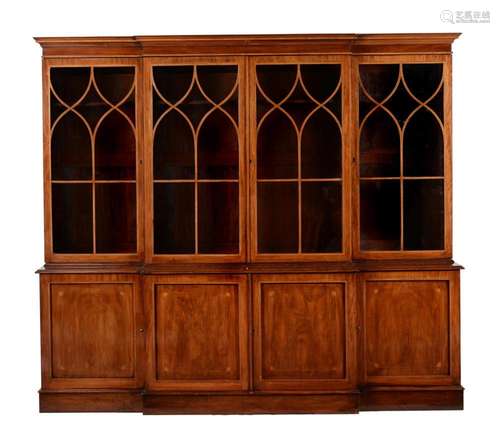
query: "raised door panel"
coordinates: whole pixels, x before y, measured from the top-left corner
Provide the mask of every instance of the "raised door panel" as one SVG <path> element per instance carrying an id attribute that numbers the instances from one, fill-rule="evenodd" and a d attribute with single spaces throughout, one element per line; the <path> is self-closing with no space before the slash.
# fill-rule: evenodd
<path id="1" fill-rule="evenodd" d="M 451 257 L 451 75 L 450 56 L 446 55 L 409 56 L 357 56 L 352 69 L 354 87 L 353 101 L 356 137 L 357 142 L 354 198 L 355 204 L 354 220 L 355 224 L 354 255 L 361 258 L 434 257 Z"/>
<path id="2" fill-rule="evenodd" d="M 141 299 L 137 276 L 99 275 L 41 275 L 42 326 L 42 358 L 43 388 L 132 388 L 140 386 L 142 381 L 142 365 L 143 331 Z"/>
<path id="3" fill-rule="evenodd" d="M 366 382 L 370 384 L 442 384 L 459 383 L 459 344 L 458 335 L 459 293 L 458 272 L 449 272 L 398 273 L 394 272 L 362 274 L 362 284 L 364 307 L 364 374 Z"/>
<path id="4" fill-rule="evenodd" d="M 146 183 L 147 261 L 157 262 L 174 261 L 208 262 L 216 260 L 241 261 L 246 257 L 245 214 L 246 172 L 245 129 L 245 79 L 244 62 L 242 57 L 180 58 L 147 58 L 145 68 L 145 87 L 147 91 L 145 99 L 146 139 Z"/>
<path id="5" fill-rule="evenodd" d="M 130 59 L 44 59 L 44 126 L 45 218 L 46 262 L 82 261 L 137 260 L 142 256 L 142 213 L 136 204 L 142 202 L 142 142 L 142 114 L 141 89 L 142 71 L 137 60 Z"/>
<path id="6" fill-rule="evenodd" d="M 254 336 L 254 383 L 257 390 L 333 390 L 353 387 L 354 357 L 354 294 L 351 275 L 259 275 L 253 276 Z"/>
<path id="7" fill-rule="evenodd" d="M 250 249 L 252 261 L 281 261 L 344 260 L 350 256 L 350 162 L 347 140 L 350 119 L 348 104 L 350 87 L 347 56 L 257 56 L 251 58 L 249 64 L 250 199 L 251 207 Z"/>
<path id="8" fill-rule="evenodd" d="M 147 277 L 147 283 L 148 351 L 149 358 L 147 387 L 151 390 L 239 390 L 248 388 L 248 359 L 247 355 L 248 329 L 247 311 L 248 303 L 246 276 L 197 276 Z"/>

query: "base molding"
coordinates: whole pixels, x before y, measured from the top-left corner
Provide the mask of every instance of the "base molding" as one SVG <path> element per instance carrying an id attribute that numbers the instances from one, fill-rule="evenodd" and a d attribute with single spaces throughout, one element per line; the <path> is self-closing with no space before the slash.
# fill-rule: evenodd
<path id="1" fill-rule="evenodd" d="M 227 395 L 184 395 L 144 394 L 144 405 L 143 410 L 144 414 L 317 414 L 340 413 L 357 413 L 359 405 L 359 391 L 349 393 L 321 394 L 288 394 L 274 395 L 261 394 Z"/>
<path id="2" fill-rule="evenodd" d="M 310 393 L 255 393 L 196 393 L 198 394 L 150 392 L 142 390 L 39 390 L 39 412 L 142 412 L 147 415 L 160 414 L 314 414 L 357 413 L 361 411 L 406 410 L 463 410 L 463 387 L 458 386 L 427 386 L 423 387 L 409 386 L 381 386 L 365 387 L 360 391 L 356 390 L 318 394 Z"/>
<path id="3" fill-rule="evenodd" d="M 359 410 L 364 411 L 391 410 L 463 410 L 463 394 L 464 388 L 459 385 L 455 386 L 427 386 L 423 387 L 397 386 L 377 386 L 364 388 L 361 392 Z"/>
<path id="4" fill-rule="evenodd" d="M 141 412 L 143 404 L 142 394 L 141 390 L 134 391 L 126 390 L 83 390 L 53 391 L 39 390 L 39 410 L 41 413 L 48 412 Z"/>

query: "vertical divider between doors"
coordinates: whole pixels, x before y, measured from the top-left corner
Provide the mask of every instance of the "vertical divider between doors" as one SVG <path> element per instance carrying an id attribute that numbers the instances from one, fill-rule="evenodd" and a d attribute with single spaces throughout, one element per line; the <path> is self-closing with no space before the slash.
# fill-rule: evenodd
<path id="1" fill-rule="evenodd" d="M 146 144 L 145 137 L 145 125 L 146 119 L 144 115 L 145 108 L 144 105 L 144 65 L 144 58 L 140 56 L 136 67 L 137 71 L 136 76 L 136 94 L 137 102 L 136 109 L 138 114 L 137 129 L 137 136 L 138 140 L 136 147 L 136 206 L 137 230 L 138 235 L 137 246 L 140 260 L 143 264 L 145 256 L 145 238 L 146 234 L 145 227 L 145 214 L 147 210 L 145 206 L 140 206 L 140 204 L 145 202 L 145 148 Z"/>
<path id="2" fill-rule="evenodd" d="M 351 71 L 352 71 L 352 56 L 349 56 L 341 62 L 341 86 L 343 102 L 342 107 L 342 131 L 343 135 L 342 144 L 342 242 L 342 248 L 347 260 L 351 260 L 353 250 L 352 246 L 353 240 L 353 202 L 352 198 L 353 186 L 353 172 L 355 168 L 355 151 L 354 128 L 352 124 L 354 118 L 353 113 L 353 93 L 352 89 L 353 83 Z"/>
<path id="3" fill-rule="evenodd" d="M 246 98 L 247 114 L 246 121 L 247 141 L 246 146 L 248 153 L 247 163 L 248 171 L 248 196 L 247 200 L 248 218 L 247 230 L 248 236 L 248 261 L 254 261 L 257 253 L 257 205 L 256 164 L 256 131 L 256 124 L 254 128 L 256 104 L 255 82 L 255 69 L 256 65 L 255 58 L 251 56 L 246 56 L 246 69 L 247 85 Z"/>
<path id="4" fill-rule="evenodd" d="M 250 218 L 249 214 L 250 206 L 250 200 L 249 196 L 250 186 L 249 178 L 250 168 L 249 160 L 250 156 L 249 145 L 250 142 L 249 137 L 249 83 L 248 56 L 244 56 L 238 66 L 242 69 L 239 73 L 239 106 L 242 107 L 241 113 L 242 113 L 239 126 L 243 131 L 242 140 L 239 144 L 240 156 L 239 161 L 243 161 L 243 166 L 239 173 L 243 173 L 239 181 L 240 188 L 239 195 L 241 197 L 243 189 L 245 195 L 242 200 L 243 204 L 240 208 L 240 213 L 243 208 L 243 213 L 240 217 L 240 241 L 240 249 L 246 262 L 250 262 Z"/>
<path id="5" fill-rule="evenodd" d="M 254 390 L 254 380 L 253 376 L 254 372 L 253 368 L 254 360 L 253 350 L 254 338 L 254 326 L 253 321 L 254 317 L 253 310 L 253 296 L 252 275 L 249 273 L 246 275 L 248 288 L 247 292 L 248 312 L 248 374 L 248 391 L 253 394 Z"/>
<path id="6" fill-rule="evenodd" d="M 444 248 L 448 256 L 452 257 L 452 233 L 453 227 L 452 223 L 453 218 L 452 205 L 453 200 L 452 189 L 452 179 L 453 175 L 452 170 L 452 59 L 451 55 L 447 55 L 443 60 L 443 88 L 444 96 L 443 100 L 444 122 L 444 144 L 443 148 L 444 162 L 444 181 L 444 212 L 445 216 L 444 221 Z"/>
<path id="7" fill-rule="evenodd" d="M 350 80 L 349 91 L 349 97 L 348 102 L 350 106 L 351 121 L 349 138 L 352 155 L 351 160 L 349 163 L 352 169 L 350 178 L 351 206 L 351 225 L 347 228 L 351 229 L 351 246 L 352 256 L 354 257 L 359 253 L 360 247 L 360 191 L 359 168 L 359 148 L 358 139 L 359 135 L 358 118 L 359 120 L 358 107 L 358 60 L 353 56 L 349 56 L 349 74 Z"/>
<path id="8" fill-rule="evenodd" d="M 143 162 L 144 184 L 143 186 L 145 202 L 144 219 L 144 250 L 145 248 L 144 261 L 149 264 L 152 260 L 154 244 L 154 224 L 153 217 L 154 213 L 153 170 L 152 158 L 153 152 L 153 135 L 152 113 L 151 109 L 152 103 L 152 84 L 152 64 L 151 60 L 142 58 L 143 77 L 142 81 L 143 103 Z"/>

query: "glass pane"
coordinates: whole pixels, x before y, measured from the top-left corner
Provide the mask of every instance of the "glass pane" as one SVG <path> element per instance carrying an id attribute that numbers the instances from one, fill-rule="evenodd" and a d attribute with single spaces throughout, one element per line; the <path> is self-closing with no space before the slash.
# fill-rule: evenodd
<path id="1" fill-rule="evenodd" d="M 310 95 L 320 103 L 327 100 L 332 96 L 340 81 L 341 68 L 339 64 L 304 64 L 300 66 L 302 81 Z"/>
<path id="2" fill-rule="evenodd" d="M 93 253 L 93 243 L 92 188 L 91 184 L 52 184 L 52 233 L 53 249 L 54 253 Z"/>
<path id="3" fill-rule="evenodd" d="M 51 138 L 51 176 L 52 180 L 88 180 L 92 178 L 92 163 L 91 134 L 84 122 L 78 115 L 72 112 L 67 112 L 55 126 Z"/>
<path id="4" fill-rule="evenodd" d="M 293 119 L 296 126 L 298 130 L 300 130 L 305 119 L 312 111 L 317 105 L 304 91 L 300 82 L 296 87 L 292 94 L 280 105 Z"/>
<path id="5" fill-rule="evenodd" d="M 237 125 L 239 122 L 239 110 L 238 103 L 239 105 L 238 96 L 238 92 L 236 91 L 231 94 L 233 95 L 227 100 L 227 101 L 222 104 L 222 109 L 226 111 L 231 117 L 235 122 Z"/>
<path id="6" fill-rule="evenodd" d="M 90 67 L 57 67 L 50 70 L 50 78 L 52 89 L 64 103 L 70 106 L 77 102 L 84 94 L 90 83 Z"/>
<path id="7" fill-rule="evenodd" d="M 385 180 L 383 181 L 361 181 L 360 192 L 360 202 L 361 250 L 400 250 L 400 184 L 399 180 Z"/>
<path id="8" fill-rule="evenodd" d="M 164 116 L 156 128 L 154 135 L 154 179 L 194 179 L 194 138 L 192 130 L 187 120 L 178 112 L 174 110 Z"/>
<path id="9" fill-rule="evenodd" d="M 215 66 L 197 66 L 197 74 L 198 80 L 205 94 L 215 103 L 219 103 L 228 97 L 235 86 L 237 78 L 237 66 L 233 65 L 219 65 Z"/>
<path id="10" fill-rule="evenodd" d="M 154 252 L 157 254 L 193 254 L 195 251 L 195 212 L 194 183 L 158 183 L 154 185 Z"/>
<path id="11" fill-rule="evenodd" d="M 256 111 L 257 117 L 257 124 L 259 125 L 264 115 L 265 115 L 270 111 L 273 109 L 273 105 L 267 100 L 266 100 L 262 94 L 258 89 L 257 91 Z"/>
<path id="12" fill-rule="evenodd" d="M 443 76 L 443 68 L 442 64 L 405 64 L 403 67 L 403 73 L 405 81 L 412 94 L 417 97 L 420 101 L 424 102 L 438 90 Z"/>
<path id="13" fill-rule="evenodd" d="M 400 138 L 399 131 L 395 122 L 387 112 L 379 108 L 370 114 L 361 128 L 360 135 L 360 177 L 379 177 L 400 176 Z"/>
<path id="14" fill-rule="evenodd" d="M 95 198 L 96 202 L 95 206 L 96 218 L 96 253 L 136 253 L 136 187 L 135 183 L 105 183 L 95 185 Z"/>
<path id="15" fill-rule="evenodd" d="M 359 89 L 360 93 L 365 92 L 377 102 L 382 102 L 391 92 L 394 88 L 396 86 L 399 74 L 399 64 L 367 64 L 359 66 L 359 71 L 362 87 Z"/>
<path id="16" fill-rule="evenodd" d="M 156 88 L 160 93 L 163 98 L 167 100 L 170 104 L 174 104 L 180 100 L 188 91 L 194 77 L 194 66 L 155 66 L 153 69 L 153 77 Z"/>
<path id="17" fill-rule="evenodd" d="M 342 197 L 341 182 L 305 182 L 301 183 L 302 193 L 302 251 L 306 253 L 329 253 L 342 251 Z"/>
<path id="18" fill-rule="evenodd" d="M 263 182 L 258 184 L 257 208 L 258 212 L 258 253 L 298 253 L 298 194 L 296 182 L 275 182 L 271 183 Z"/>
<path id="19" fill-rule="evenodd" d="M 101 122 L 97 129 L 95 141 L 95 177 L 99 180 L 115 180 L 124 179 L 131 180 L 135 179 L 135 167 L 136 147 L 134 130 L 132 126 L 125 116 L 118 111 L 114 110 Z"/>
<path id="20" fill-rule="evenodd" d="M 396 91 L 395 92 L 384 105 L 394 116 L 402 127 L 410 114 L 417 108 L 418 104 L 410 95 L 401 81 Z"/>
<path id="21" fill-rule="evenodd" d="M 404 250 L 440 250 L 444 249 L 444 187 L 443 180 L 404 180 Z"/>
<path id="22" fill-rule="evenodd" d="M 82 115 L 89 125 L 92 130 L 93 131 L 101 118 L 111 107 L 107 102 L 105 102 L 97 92 L 94 85 L 92 85 L 85 97 L 76 107 L 75 110 Z"/>
<path id="23" fill-rule="evenodd" d="M 439 118 L 443 123 L 444 119 L 444 100 L 443 102 L 444 94 L 443 87 L 442 85 L 438 93 L 427 103 L 427 107 L 433 111 Z"/>
<path id="24" fill-rule="evenodd" d="M 404 132 L 404 176 L 442 176 L 444 172 L 443 147 L 443 133 L 441 127 L 436 118 L 428 109 L 421 108 L 410 119 Z"/>
<path id="25" fill-rule="evenodd" d="M 197 129 L 201 121 L 213 107 L 213 104 L 208 101 L 199 89 L 198 84 L 195 84 L 192 89 L 187 96 L 177 107 L 184 112 L 191 123 L 194 129 Z"/>
<path id="26" fill-rule="evenodd" d="M 275 110 L 263 120 L 258 132 L 257 145 L 257 176 L 259 179 L 292 178 L 297 178 L 297 166 L 298 162 L 297 147 L 297 134 L 291 120 L 279 110 Z"/>
<path id="27" fill-rule="evenodd" d="M 301 140 L 301 162 L 302 178 L 341 178 L 342 154 L 342 136 L 338 125 L 334 118 L 324 109 L 318 109 L 308 120 L 303 129 Z"/>
<path id="28" fill-rule="evenodd" d="M 237 254 L 239 251 L 239 213 L 238 209 L 239 203 L 238 183 L 200 183 L 198 186 L 198 210 L 199 214 L 198 225 L 198 230 L 199 242 L 198 249 L 200 254 Z"/>
<path id="29" fill-rule="evenodd" d="M 113 104 L 117 104 L 123 100 L 132 89 L 134 85 L 135 72 L 134 67 L 94 67 L 94 76 L 96 84 L 103 97 Z"/>
<path id="30" fill-rule="evenodd" d="M 271 100 L 277 103 L 284 99 L 292 90 L 297 78 L 297 65 L 257 65 L 257 79 L 263 93 Z"/>
<path id="31" fill-rule="evenodd" d="M 206 119 L 200 127 L 198 139 L 198 177 L 201 179 L 238 179 L 238 133 L 233 123 L 226 113 L 219 110 L 215 110 Z"/>

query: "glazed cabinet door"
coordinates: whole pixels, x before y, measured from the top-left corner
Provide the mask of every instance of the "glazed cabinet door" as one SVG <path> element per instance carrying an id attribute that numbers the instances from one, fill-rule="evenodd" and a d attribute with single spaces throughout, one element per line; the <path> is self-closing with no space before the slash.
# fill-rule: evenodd
<path id="1" fill-rule="evenodd" d="M 431 271 L 419 272 L 378 272 L 362 274 L 360 288 L 363 301 L 363 346 L 364 352 L 362 370 L 362 376 L 365 383 L 373 385 L 441 385 L 460 384 L 459 313 L 459 271 L 443 272 Z"/>
<path id="2" fill-rule="evenodd" d="M 451 74 L 450 57 L 443 55 L 422 56 L 359 56 L 353 65 L 354 100 L 357 148 L 357 169 L 355 175 L 355 256 L 368 258 L 427 257 L 451 257 Z"/>
<path id="3" fill-rule="evenodd" d="M 67 274 L 57 275 L 41 274 L 41 322 L 42 344 L 42 389 L 121 388 L 133 389 L 143 387 L 144 328 L 142 312 L 142 297 L 138 277 L 134 275 L 99 275 Z"/>
<path id="4" fill-rule="evenodd" d="M 148 357 L 147 378 L 147 390 L 200 391 L 243 390 L 248 389 L 248 304 L 247 275 L 171 275 L 169 276 L 146 276 L 147 353 Z"/>
<path id="5" fill-rule="evenodd" d="M 348 108 L 349 76 L 347 59 L 341 56 L 265 56 L 251 58 L 249 62 L 249 99 L 251 222 L 251 260 L 271 261 L 286 260 L 344 260 L 350 256 L 349 165 L 348 126 L 350 121 Z"/>
<path id="6" fill-rule="evenodd" d="M 355 339 L 356 333 L 354 276 L 347 274 L 310 274 L 306 275 L 275 274 L 252 276 L 254 344 L 254 386 L 256 390 L 266 391 L 285 390 L 312 390 L 323 391 L 345 389 L 353 389 L 355 385 Z"/>
<path id="7" fill-rule="evenodd" d="M 44 59 L 44 119 L 46 258 L 46 262 L 75 261 L 138 260 L 142 254 L 141 222 L 143 217 L 136 204 L 141 202 L 141 114 L 140 106 L 141 72 L 138 61 L 131 59 Z"/>
<path id="8" fill-rule="evenodd" d="M 241 57 L 177 58 L 149 58 L 145 60 L 146 116 L 146 177 L 147 260 L 155 262 L 170 261 L 244 261 L 246 256 L 245 229 L 245 139 L 244 128 L 245 110 L 244 97 L 245 83 L 244 62 Z"/>

